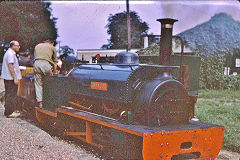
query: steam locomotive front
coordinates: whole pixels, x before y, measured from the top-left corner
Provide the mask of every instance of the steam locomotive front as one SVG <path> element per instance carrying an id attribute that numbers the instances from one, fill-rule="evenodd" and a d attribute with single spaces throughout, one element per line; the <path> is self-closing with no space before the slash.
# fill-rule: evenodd
<path id="1" fill-rule="evenodd" d="M 137 104 L 134 110 L 135 117 L 135 121 L 139 121 L 141 125 L 154 126 L 171 125 L 188 123 L 190 115 L 190 106 L 189 97 L 186 90 L 182 84 L 177 80 L 173 78 L 170 71 L 174 67 L 166 66 L 142 66 L 139 70 L 135 72 L 135 82 L 133 83 L 134 89 L 135 104 Z"/>
<path id="2" fill-rule="evenodd" d="M 177 124 L 181 124 L 188 123 L 191 117 L 191 105 L 189 97 L 184 85 L 174 78 L 173 78 L 172 74 L 173 69 L 180 68 L 175 66 L 169 66 L 171 60 L 172 46 L 172 34 L 173 24 L 178 20 L 172 19 L 167 18 L 165 19 L 158 19 L 157 21 L 161 22 L 161 31 L 160 48 L 159 55 L 160 61 L 160 65 L 154 66 L 149 65 L 144 67 L 144 69 L 140 69 L 140 71 L 135 72 L 136 76 L 138 80 L 141 85 L 138 84 L 137 90 L 136 103 L 140 106 L 136 110 L 137 119 L 142 119 L 142 124 L 150 126 L 156 126 Z"/>

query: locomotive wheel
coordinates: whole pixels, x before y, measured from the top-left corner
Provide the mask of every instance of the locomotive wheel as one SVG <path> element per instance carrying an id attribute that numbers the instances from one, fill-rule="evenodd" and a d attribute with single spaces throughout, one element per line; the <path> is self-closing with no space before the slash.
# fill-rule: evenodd
<path id="1" fill-rule="evenodd" d="M 177 85 L 165 85 L 167 86 L 163 86 L 156 91 L 153 98 L 151 105 L 148 110 L 146 114 L 148 126 L 152 126 L 173 125 L 178 124 L 183 124 L 188 122 L 189 120 L 189 111 L 188 96 L 184 89 Z"/>

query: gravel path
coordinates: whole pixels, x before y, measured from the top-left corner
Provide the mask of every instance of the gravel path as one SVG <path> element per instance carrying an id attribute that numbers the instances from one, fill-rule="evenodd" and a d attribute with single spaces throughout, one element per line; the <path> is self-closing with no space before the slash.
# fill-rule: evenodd
<path id="1" fill-rule="evenodd" d="M 3 160 L 33 160 L 46 160 L 50 159 L 63 160 L 95 160 L 99 159 L 93 156 L 95 155 L 88 153 L 83 149 L 73 144 L 70 144 L 60 139 L 50 136 L 49 134 L 35 126 L 25 121 L 18 118 L 6 118 L 2 115 L 4 110 L 2 105 L 0 105 L 0 149 L 0 159 Z"/>
<path id="2" fill-rule="evenodd" d="M 221 150 L 216 160 L 240 160 L 240 154 L 238 153 L 228 151 L 224 150 Z"/>

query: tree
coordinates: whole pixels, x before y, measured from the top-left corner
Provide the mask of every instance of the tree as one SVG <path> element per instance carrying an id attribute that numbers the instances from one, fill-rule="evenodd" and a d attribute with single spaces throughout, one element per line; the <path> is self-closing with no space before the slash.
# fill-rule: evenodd
<path id="1" fill-rule="evenodd" d="M 110 36 L 109 42 L 108 44 L 104 44 L 101 48 L 110 49 L 125 49 L 127 46 L 127 12 L 122 12 L 114 15 L 110 14 L 110 15 L 108 18 L 108 24 L 106 25 L 107 31 L 107 32 Z M 142 21 L 136 12 L 131 11 L 130 13 L 131 23 L 131 36 L 132 48 L 141 48 L 142 44 L 141 40 L 141 36 L 142 34 L 146 34 L 149 28 L 147 23 Z"/>
<path id="2" fill-rule="evenodd" d="M 61 54 L 59 55 L 65 54 L 69 55 L 73 54 L 74 56 L 74 50 L 68 46 L 66 44 L 65 46 L 61 46 L 60 49 L 59 53 Z"/>
<path id="3" fill-rule="evenodd" d="M 35 46 L 39 43 L 47 39 L 51 38 L 56 40 L 57 36 L 57 30 L 55 25 L 57 18 L 53 17 L 51 13 L 52 10 L 50 6 L 52 4 L 48 2 L 32 1 L 13 1 L 15 2 L 7 1 L 0 2 L 0 56 L 1 54 L 0 61 L 7 48 L 10 41 L 15 40 L 19 41 L 21 46 L 20 51 L 24 51 L 28 48 L 32 53 Z"/>

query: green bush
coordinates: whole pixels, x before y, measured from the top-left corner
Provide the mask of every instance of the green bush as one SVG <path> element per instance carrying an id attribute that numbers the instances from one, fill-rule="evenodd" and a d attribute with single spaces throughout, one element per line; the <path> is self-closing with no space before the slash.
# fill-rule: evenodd
<path id="1" fill-rule="evenodd" d="M 224 68 L 226 61 L 226 57 L 221 55 L 213 55 L 211 56 L 200 56 L 201 58 L 201 65 L 200 70 L 199 85 L 200 89 L 231 89 L 236 90 L 240 89 L 240 77 L 239 75 L 235 76 L 232 76 L 224 75 Z"/>

